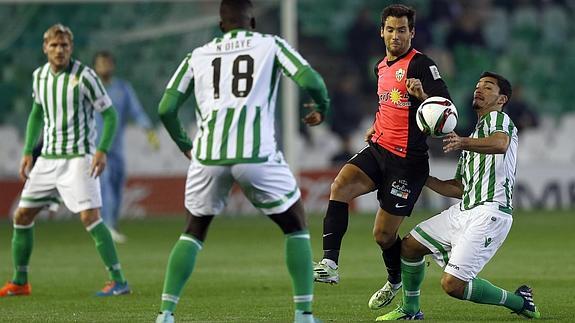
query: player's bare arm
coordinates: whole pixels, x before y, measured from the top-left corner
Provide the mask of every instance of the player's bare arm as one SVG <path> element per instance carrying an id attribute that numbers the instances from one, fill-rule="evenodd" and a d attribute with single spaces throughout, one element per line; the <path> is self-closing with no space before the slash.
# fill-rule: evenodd
<path id="1" fill-rule="evenodd" d="M 446 136 L 443 140 L 444 145 L 443 149 L 445 153 L 457 150 L 465 150 L 479 153 L 490 154 L 503 154 L 506 152 L 510 142 L 509 136 L 503 132 L 498 132 L 494 133 L 488 137 L 480 138 L 461 137 L 453 132 Z"/>
<path id="2" fill-rule="evenodd" d="M 26 181 L 28 179 L 28 175 L 31 170 L 33 160 L 32 155 L 24 155 L 22 158 L 19 171 L 19 176 L 22 181 Z"/>
<path id="3" fill-rule="evenodd" d="M 104 170 L 106 166 L 107 160 L 107 156 L 105 152 L 98 150 L 94 155 L 92 162 L 92 164 L 90 170 L 90 176 L 95 177 L 97 177 L 101 175 L 101 174 Z"/>
<path id="4" fill-rule="evenodd" d="M 406 84 L 407 90 L 410 95 L 414 96 L 420 100 L 421 101 L 423 101 L 429 97 L 424 91 L 423 88 L 421 81 L 418 79 L 412 78 L 410 78 L 406 80 Z"/>
<path id="5" fill-rule="evenodd" d="M 463 192 L 463 185 L 461 180 L 455 179 L 445 180 L 441 180 L 433 176 L 429 176 L 425 184 L 429 188 L 435 192 L 443 196 L 461 199 Z"/>

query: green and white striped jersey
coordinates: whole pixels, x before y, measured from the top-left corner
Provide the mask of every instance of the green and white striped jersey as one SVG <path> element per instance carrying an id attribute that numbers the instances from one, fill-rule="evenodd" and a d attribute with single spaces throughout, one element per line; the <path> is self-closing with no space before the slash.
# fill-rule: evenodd
<path id="1" fill-rule="evenodd" d="M 277 149 L 274 133 L 275 105 L 277 90 L 281 72 L 292 79 L 308 62 L 280 37 L 242 30 L 233 30 L 194 50 L 184 59 L 167 85 L 167 91 L 176 91 L 187 96 L 194 91 L 198 108 L 196 112 L 198 131 L 194 137 L 193 153 L 200 162 L 207 165 L 215 165 L 262 162 Z"/>
<path id="2" fill-rule="evenodd" d="M 102 112 L 112 106 L 112 103 L 99 79 L 93 70 L 76 60 L 71 60 L 70 64 L 67 69 L 55 74 L 51 70 L 49 62 L 33 71 L 33 94 L 34 102 L 42 107 L 44 119 L 43 141 L 42 156 L 46 157 L 61 158 L 90 154 L 96 151 L 95 141 L 97 136 L 94 118 L 94 111 Z"/>
<path id="3" fill-rule="evenodd" d="M 455 177 L 462 180 L 464 188 L 461 204 L 461 208 L 467 210 L 479 205 L 490 202 L 496 202 L 501 210 L 511 214 L 512 208 L 512 197 L 516 171 L 518 140 L 517 130 L 509 116 L 502 111 L 493 111 L 480 118 L 475 130 L 470 137 L 475 138 L 482 138 L 487 137 L 496 132 L 503 132 L 510 136 L 509 146 L 505 154 L 484 154 L 473 152 L 463 151 L 460 157 Z"/>

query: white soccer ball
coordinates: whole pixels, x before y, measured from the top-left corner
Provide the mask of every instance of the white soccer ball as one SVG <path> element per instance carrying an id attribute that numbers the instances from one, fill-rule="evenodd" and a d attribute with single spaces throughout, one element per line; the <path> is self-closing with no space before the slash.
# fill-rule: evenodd
<path id="1" fill-rule="evenodd" d="M 417 125 L 422 132 L 433 137 L 442 137 L 454 130 L 457 124 L 458 116 L 457 110 L 454 104 L 449 99 L 437 96 L 426 98 L 419 107 L 416 114 Z"/>

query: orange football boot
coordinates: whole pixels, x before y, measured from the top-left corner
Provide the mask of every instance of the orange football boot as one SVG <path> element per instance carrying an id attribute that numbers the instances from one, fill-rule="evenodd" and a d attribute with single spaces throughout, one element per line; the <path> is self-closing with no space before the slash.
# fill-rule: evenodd
<path id="1" fill-rule="evenodd" d="M 14 284 L 13 282 L 7 282 L 0 290 L 0 297 L 11 296 L 23 296 L 30 295 L 31 291 L 31 285 L 28 283 L 21 285 Z"/>

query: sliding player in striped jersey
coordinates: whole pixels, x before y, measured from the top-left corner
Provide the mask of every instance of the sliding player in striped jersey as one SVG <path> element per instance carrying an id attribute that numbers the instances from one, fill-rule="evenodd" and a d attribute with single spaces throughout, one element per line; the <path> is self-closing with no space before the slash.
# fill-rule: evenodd
<path id="1" fill-rule="evenodd" d="M 97 76 L 90 68 L 71 58 L 73 47 L 73 35 L 70 29 L 60 24 L 56 24 L 48 29 L 44 35 L 43 50 L 49 62 L 33 71 L 33 106 L 28 120 L 23 157 L 20 168 L 20 177 L 26 182 L 22 192 L 19 206 L 14 215 L 14 230 L 12 242 L 12 253 L 14 265 L 14 277 L 0 291 L 0 296 L 29 295 L 31 290 L 28 280 L 28 266 L 33 246 L 34 219 L 40 210 L 45 206 L 59 201 L 58 196 L 72 212 L 79 213 L 83 224 L 94 240 L 98 251 L 109 272 L 111 281 L 96 295 L 105 296 L 128 294 L 130 290 L 122 272 L 114 244 L 109 231 L 100 218 L 101 197 L 98 177 L 106 166 L 106 153 L 112 141 L 116 126 L 116 115 L 110 100 Z M 96 133 L 94 118 L 94 110 L 101 113 L 105 123 L 101 140 L 96 148 L 95 144 Z M 43 126 L 43 146 L 41 155 L 32 168 L 32 151 L 41 131 Z"/>
<path id="2" fill-rule="evenodd" d="M 501 111 L 511 97 L 512 91 L 510 82 L 496 73 L 486 72 L 481 75 L 474 92 L 473 109 L 478 113 L 478 121 L 475 132 L 467 139 L 452 133 L 444 139 L 444 152 L 462 150 L 454 179 L 444 181 L 430 176 L 425 185 L 442 195 L 463 200 L 439 214 L 419 224 L 403 239 L 401 252 L 403 288 L 403 304 L 395 310 L 377 318 L 377 321 L 408 319 L 424 319 L 420 307 L 420 287 L 424 277 L 425 264 L 423 256 L 432 254 L 437 263 L 444 268 L 441 284 L 445 292 L 455 298 L 482 304 L 503 306 L 522 316 L 529 318 L 540 318 L 540 313 L 534 303 L 532 289 L 524 284 L 513 293 L 504 290 L 477 276 L 503 243 L 512 225 L 512 193 L 515 180 L 518 141 L 517 130 L 508 115 Z"/>
<path id="3" fill-rule="evenodd" d="M 278 150 L 274 136 L 275 103 L 278 83 L 283 72 L 311 95 L 317 105 L 303 120 L 311 126 L 321 123 L 329 104 L 326 88 L 322 78 L 306 61 L 280 37 L 256 33 L 251 1 L 247 0 L 222 0 L 220 8 L 220 27 L 225 34 L 196 49 L 185 58 L 169 82 L 159 108 L 161 120 L 180 149 L 191 161 L 186 182 L 185 205 L 188 215 L 188 226 L 173 248 L 169 259 L 162 297 L 161 311 L 156 322 L 174 322 L 173 313 L 184 285 L 192 273 L 196 257 L 204 242 L 211 220 L 224 209 L 232 184 L 236 181 L 253 205 L 279 225 L 286 238 L 286 263 L 293 282 L 296 322 L 312 322 L 313 275 L 310 243 L 299 188 L 282 155 Z M 178 109 L 193 91 L 197 102 L 196 115 L 199 129 L 193 144 L 184 131 L 177 116 Z"/>

